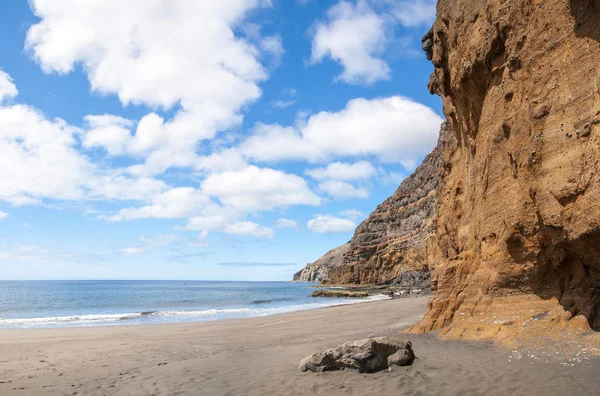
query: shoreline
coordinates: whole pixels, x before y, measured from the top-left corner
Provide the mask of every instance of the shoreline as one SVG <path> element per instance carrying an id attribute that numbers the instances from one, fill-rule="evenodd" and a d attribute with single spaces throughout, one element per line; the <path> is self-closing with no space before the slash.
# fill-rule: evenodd
<path id="1" fill-rule="evenodd" d="M 600 381 L 595 374 L 600 368 L 600 360 L 591 360 L 566 368 L 559 362 L 542 362 L 523 353 L 520 358 L 489 343 L 461 341 L 442 341 L 434 334 L 406 334 L 400 332 L 422 318 L 429 298 L 421 297 L 336 306 L 264 317 L 185 323 L 8 330 L 0 330 L 0 394 L 5 395 L 166 395 L 340 395 L 387 394 L 402 389 L 406 395 L 431 394 L 453 395 L 472 394 L 503 395 L 508 393 L 546 396 L 569 392 L 591 395 L 600 385 Z M 348 341 L 377 336 L 391 336 L 410 340 L 417 357 L 414 365 L 368 375 L 345 372 L 334 372 L 315 374 L 301 373 L 298 367 L 301 358 Z"/>
<path id="2" fill-rule="evenodd" d="M 67 326 L 20 328 L 0 328 L 0 346 L 3 342 L 3 332 L 36 332 L 59 331 L 71 331 L 100 329 L 104 330 L 111 329 L 126 331 L 130 331 L 143 328 L 167 328 L 173 326 L 190 327 L 194 327 L 206 324 L 212 324 L 235 325 L 237 321 L 249 321 L 266 318 L 280 318 L 285 319 L 286 316 L 293 316 L 297 314 L 320 311 L 356 305 L 363 305 L 367 304 L 371 305 L 382 304 L 392 301 L 392 297 L 384 300 L 362 301 L 358 301 L 346 304 L 332 305 L 321 307 L 274 314 L 270 315 L 232 318 L 226 318 L 211 320 L 194 321 L 184 322 L 174 322 L 139 324 L 100 325 L 88 326 Z M 426 297 L 421 298 L 428 299 Z"/>
<path id="3" fill-rule="evenodd" d="M 175 311 L 171 310 L 117 313 L 75 315 L 52 317 L 22 318 L 0 318 L 0 332 L 7 330 L 56 329 L 77 328 L 138 326 L 161 325 L 187 323 L 198 323 L 238 319 L 247 319 L 289 314 L 299 312 L 342 306 L 377 302 L 390 300 L 392 297 L 382 294 L 374 294 L 366 297 L 357 299 L 345 298 L 346 299 L 325 297 L 314 298 L 314 302 L 307 303 L 300 305 L 284 305 L 276 307 L 260 308 L 243 307 L 239 308 L 209 308 L 200 310 Z M 126 321 L 154 317 L 172 318 L 172 320 L 165 320 L 161 322 L 130 323 Z M 41 323 L 40 325 L 20 326 L 2 326 L 3 321 L 12 323 L 18 322 Z M 201 313 L 210 313 L 232 314 L 231 316 L 211 317 L 202 317 Z M 247 316 L 234 314 L 242 312 L 253 312 Z M 44 325 L 43 321 L 54 319 L 54 323 L 48 323 Z M 98 324 L 89 323 L 96 320 Z M 187 316 L 188 320 L 181 320 Z"/>

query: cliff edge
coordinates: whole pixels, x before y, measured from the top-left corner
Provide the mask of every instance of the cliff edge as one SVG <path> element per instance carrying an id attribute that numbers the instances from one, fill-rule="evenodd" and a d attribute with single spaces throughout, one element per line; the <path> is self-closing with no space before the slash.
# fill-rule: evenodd
<path id="1" fill-rule="evenodd" d="M 349 243 L 329 251 L 315 262 L 307 264 L 303 269 L 294 274 L 293 279 L 294 282 L 326 282 L 328 279 L 330 270 L 335 267 L 343 265 L 344 254 L 348 251 Z"/>
<path id="2" fill-rule="evenodd" d="M 431 31 L 424 39 L 424 47 L 435 68 L 429 84 L 430 91 L 442 97 L 446 116 L 454 131 L 457 145 L 444 153 L 445 169 L 440 186 L 436 239 L 438 256 L 432 274 L 433 299 L 423 320 L 411 330 L 422 332 L 438 329 L 448 338 L 495 339 L 512 345 L 537 336 L 570 337 L 576 334 L 592 337 L 600 327 L 600 64 L 600 0 L 527 0 L 516 2 L 493 0 L 439 0 L 437 8 L 437 18 Z"/>
<path id="3" fill-rule="evenodd" d="M 438 187 L 443 168 L 442 154 L 454 136 L 447 122 L 441 126 L 440 136 L 436 147 L 413 173 L 403 181 L 395 192 L 375 209 L 357 228 L 344 255 L 343 264 L 330 269 L 327 283 L 336 284 L 388 284 L 395 283 L 407 286 L 413 286 L 410 282 L 415 281 L 419 284 L 429 279 L 429 271 L 437 248 L 434 237 L 437 227 Z"/>

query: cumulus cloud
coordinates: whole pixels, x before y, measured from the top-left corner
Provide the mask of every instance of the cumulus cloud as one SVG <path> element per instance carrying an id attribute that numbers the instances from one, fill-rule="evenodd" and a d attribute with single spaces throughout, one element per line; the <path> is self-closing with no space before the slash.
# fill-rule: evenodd
<path id="1" fill-rule="evenodd" d="M 77 150 L 77 140 L 80 130 L 59 119 L 49 120 L 36 109 L 22 105 L 0 107 L 0 166 L 2 170 L 3 182 L 0 186 L 0 199 L 10 202 L 14 205 L 39 204 L 45 199 L 79 201 L 87 199 L 143 199 L 161 191 L 165 186 L 164 182 L 150 178 L 133 178 L 122 175 L 109 169 L 102 169 Z"/>
<path id="2" fill-rule="evenodd" d="M 288 174 L 278 170 L 253 166 L 249 166 L 245 169 L 240 171 L 230 171 L 211 174 L 201 183 L 202 190 L 206 195 L 218 198 L 220 202 L 229 207 L 250 212 L 294 205 L 311 205 L 315 206 L 321 204 L 321 199 L 311 191 L 303 178 L 292 174 Z"/>
<path id="3" fill-rule="evenodd" d="M 265 239 L 269 239 L 274 237 L 275 233 L 271 228 L 265 227 L 253 222 L 247 221 L 242 222 L 237 222 L 230 224 L 226 225 L 223 230 L 226 233 L 234 235 L 245 236 L 250 236 L 256 238 Z"/>
<path id="4" fill-rule="evenodd" d="M 78 0 L 62 0 L 56 1 L 32 0 L 30 4 L 35 15 L 42 20 L 27 30 L 26 49 L 45 72 L 70 73 L 79 64 L 88 77 L 92 90 L 104 94 L 117 94 L 123 104 L 142 104 L 156 108 L 168 109 L 177 106 L 178 110 L 168 121 L 151 112 L 140 120 L 134 133 L 127 135 L 120 124 L 92 132 L 86 145 L 104 147 L 112 154 L 127 152 L 147 157 L 146 175 L 163 172 L 170 167 L 190 167 L 197 159 L 193 149 L 199 141 L 213 138 L 217 132 L 239 124 L 242 120 L 242 108 L 262 96 L 258 84 L 267 78 L 267 71 L 261 62 L 281 55 L 283 49 L 277 36 L 262 37 L 256 29 L 247 29 L 245 35 L 239 31 L 250 11 L 270 6 L 270 2 L 262 0 L 230 0 L 222 2 L 176 0 L 164 2 L 106 0 L 81 6 Z"/>
<path id="5" fill-rule="evenodd" d="M 328 179 L 339 180 L 359 180 L 368 179 L 378 174 L 376 169 L 369 161 L 358 161 L 360 162 L 353 163 L 335 162 L 330 164 L 324 168 L 316 168 L 307 170 L 305 173 L 316 180 L 324 180 Z"/>
<path id="6" fill-rule="evenodd" d="M 442 120 L 431 108 L 401 96 L 394 96 L 369 100 L 362 98 L 350 100 L 344 109 L 337 112 L 324 111 L 311 116 L 304 123 L 291 127 L 285 127 L 275 124 L 257 124 L 254 134 L 241 144 L 239 150 L 248 158 L 256 160 L 270 162 L 286 160 L 304 160 L 312 162 L 323 162 L 335 157 L 375 156 L 381 161 L 389 163 L 399 163 L 408 168 L 413 168 L 417 162 L 435 146 Z M 342 174 L 347 167 L 336 165 L 330 171 Z M 368 172 L 366 164 L 361 164 L 358 168 Z"/>
<path id="7" fill-rule="evenodd" d="M 387 42 L 386 26 L 383 18 L 373 11 L 367 2 L 363 0 L 359 0 L 355 4 L 345 1 L 340 1 L 327 11 L 327 21 L 317 23 L 312 43 L 311 63 L 320 63 L 325 57 L 330 57 L 341 64 L 344 70 L 337 78 L 342 81 L 353 84 L 372 84 L 379 80 L 389 79 L 390 69 L 387 63 L 380 58 L 385 50 Z"/>
<path id="8" fill-rule="evenodd" d="M 5 212 L 1 211 L 0 212 L 0 219 L 3 219 L 9 216 L 9 214 Z"/>
<path id="9" fill-rule="evenodd" d="M 342 0 L 328 9 L 325 20 L 317 22 L 312 29 L 312 50 L 310 60 L 312 64 L 321 62 L 328 57 L 337 62 L 343 67 L 343 72 L 335 79 L 346 83 L 370 85 L 378 81 L 390 79 L 390 68 L 385 58 L 386 51 L 395 38 L 395 29 L 398 24 L 408 28 L 413 28 L 423 26 L 430 26 L 435 16 L 435 10 L 436 0 L 356 0 L 355 2 Z"/>
<path id="10" fill-rule="evenodd" d="M 336 199 L 359 198 L 368 198 L 369 193 L 366 188 L 358 188 L 347 182 L 336 180 L 330 180 L 319 183 L 319 189 L 323 191 L 332 197 Z"/>
<path id="11" fill-rule="evenodd" d="M 1 70 L 0 71 L 0 102 L 5 101 L 3 100 L 11 99 L 17 96 L 18 91 L 11 78 L 9 74 Z"/>
<path id="12" fill-rule="evenodd" d="M 277 220 L 276 220 L 274 224 L 275 227 L 280 228 L 297 228 L 298 224 L 297 222 L 291 219 L 281 218 Z"/>
<path id="13" fill-rule="evenodd" d="M 351 232 L 356 228 L 356 224 L 352 221 L 348 219 L 344 218 L 335 217 L 330 215 L 320 215 L 308 221 L 307 226 L 312 232 L 319 233 Z"/>
<path id="14" fill-rule="evenodd" d="M 94 116 L 90 114 L 84 118 L 90 128 L 84 137 L 82 145 L 87 148 L 102 147 L 111 155 L 121 155 L 127 153 L 127 145 L 131 137 L 129 129 L 133 124 L 133 121 L 120 117 L 106 114 Z"/>
<path id="15" fill-rule="evenodd" d="M 160 193 L 152 197 L 148 205 L 138 207 L 121 209 L 117 214 L 107 216 L 103 215 L 98 217 L 110 221 L 124 221 L 148 218 L 160 218 L 164 219 L 181 218 L 192 216 L 201 210 L 212 205 L 210 198 L 204 195 L 199 191 L 191 187 L 176 187 Z"/>
<path id="16" fill-rule="evenodd" d="M 274 237 L 274 230 L 243 219 L 249 214 L 297 205 L 305 205 L 316 206 L 321 204 L 321 198 L 310 189 L 304 179 L 295 175 L 268 168 L 261 168 L 254 166 L 249 166 L 243 170 L 235 171 L 216 172 L 209 175 L 201 182 L 200 188 L 180 187 L 170 189 L 154 196 L 148 205 L 121 209 L 117 214 L 100 217 L 110 221 L 123 221 L 147 218 L 188 218 L 185 230 L 219 231 L 234 235 L 270 238 Z"/>

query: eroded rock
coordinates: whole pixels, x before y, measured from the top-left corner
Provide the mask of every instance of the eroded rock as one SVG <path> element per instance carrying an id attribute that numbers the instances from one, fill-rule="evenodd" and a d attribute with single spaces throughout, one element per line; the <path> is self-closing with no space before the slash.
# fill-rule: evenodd
<path id="1" fill-rule="evenodd" d="M 390 368 L 393 365 L 411 365 L 415 358 L 411 342 L 389 337 L 378 337 L 359 340 L 342 344 L 334 348 L 319 352 L 305 358 L 300 363 L 300 370 L 304 372 L 308 371 L 315 372 L 320 372 L 340 370 L 349 370 L 361 373 L 370 373 Z"/>
<path id="2" fill-rule="evenodd" d="M 311 297 L 340 297 L 359 298 L 368 297 L 368 292 L 364 291 L 339 290 L 338 290 L 323 289 L 325 290 L 315 290 L 311 295 Z"/>

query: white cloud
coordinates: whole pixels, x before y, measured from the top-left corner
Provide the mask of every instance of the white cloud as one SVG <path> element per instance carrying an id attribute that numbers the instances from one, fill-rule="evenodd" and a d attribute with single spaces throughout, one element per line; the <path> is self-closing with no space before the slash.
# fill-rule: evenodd
<path id="1" fill-rule="evenodd" d="M 82 135 L 81 129 L 70 125 L 60 119 L 49 120 L 37 109 L 23 105 L 0 106 L 0 165 L 3 181 L 0 185 L 0 200 L 8 201 L 14 205 L 40 205 L 47 199 L 73 201 L 96 200 L 143 200 L 159 193 L 166 188 L 166 184 L 159 180 L 145 177 L 134 178 L 123 175 L 117 170 L 103 168 L 93 162 L 79 150 L 79 139 Z M 109 116 L 87 117 L 87 122 L 92 130 L 102 129 L 110 125 L 127 125 L 127 120 Z"/>
<path id="2" fill-rule="evenodd" d="M 187 225 L 182 229 L 202 231 L 201 235 L 209 231 L 219 231 L 231 234 L 261 238 L 271 238 L 274 234 L 272 229 L 244 220 L 249 213 L 268 211 L 276 208 L 297 205 L 320 205 L 321 199 L 308 186 L 303 178 L 272 169 L 249 166 L 241 171 L 228 171 L 210 174 L 203 180 L 199 189 L 188 187 L 173 188 L 153 197 L 148 205 L 121 209 L 117 214 L 99 217 L 111 221 L 122 221 L 149 218 L 188 218 Z"/>
<path id="3" fill-rule="evenodd" d="M 285 108 L 292 106 L 296 103 L 296 100 L 275 100 L 277 101 L 273 101 L 272 104 L 273 107 L 282 109 Z"/>
<path id="4" fill-rule="evenodd" d="M 281 39 L 276 36 L 262 37 L 256 29 L 248 29 L 246 36 L 238 34 L 250 11 L 270 6 L 270 2 L 263 0 L 228 0 L 224 2 L 173 0 L 175 1 L 111 0 L 92 2 L 81 8 L 79 0 L 31 0 L 33 13 L 42 20 L 27 31 L 26 48 L 45 72 L 70 73 L 79 64 L 87 75 L 93 91 L 103 94 L 116 94 L 124 105 L 131 103 L 166 109 L 178 106 L 178 112 L 168 121 L 152 112 L 139 121 L 135 133 L 127 136 L 123 128 L 113 128 L 94 132 L 86 142 L 87 146 L 103 146 L 112 154 L 126 152 L 146 158 L 146 176 L 162 172 L 171 167 L 191 167 L 196 160 L 194 149 L 201 140 L 213 138 L 216 133 L 242 123 L 242 109 L 262 95 L 258 84 L 267 78 L 267 71 L 261 62 L 282 55 Z"/>
<path id="5" fill-rule="evenodd" d="M 343 217 L 348 218 L 355 220 L 359 218 L 363 218 L 367 216 L 362 212 L 355 209 L 347 209 L 338 213 L 339 215 Z"/>
<path id="6" fill-rule="evenodd" d="M 308 221 L 307 226 L 312 232 L 319 233 L 349 232 L 353 231 L 356 227 L 356 224 L 352 221 L 348 219 L 340 218 L 329 215 L 320 215 Z"/>
<path id="7" fill-rule="evenodd" d="M 166 234 L 162 235 L 158 235 L 150 237 L 141 237 L 138 239 L 141 245 L 137 246 L 126 247 L 119 250 L 122 254 L 129 256 L 144 253 L 153 249 L 163 247 L 171 244 L 179 240 L 178 236 L 174 234 Z"/>
<path id="8" fill-rule="evenodd" d="M 18 95 L 18 91 L 11 78 L 10 75 L 0 69 L 0 102 L 5 100 L 14 98 Z"/>
<path id="9" fill-rule="evenodd" d="M 123 254 L 128 256 L 140 254 L 145 252 L 149 249 L 145 246 L 141 247 L 128 247 L 120 249 L 119 251 Z"/>
<path id="10" fill-rule="evenodd" d="M 368 100 L 363 98 L 350 100 L 343 110 L 336 112 L 320 112 L 308 118 L 305 123 L 292 127 L 285 127 L 275 124 L 270 125 L 258 124 L 255 129 L 254 134 L 241 144 L 239 150 L 248 158 L 261 161 L 304 160 L 312 162 L 323 162 L 335 157 L 375 156 L 381 161 L 389 163 L 400 163 L 407 168 L 413 168 L 419 160 L 435 146 L 442 120 L 431 108 L 401 96 Z"/>
<path id="11" fill-rule="evenodd" d="M 239 210 L 249 212 L 265 210 L 270 210 L 274 208 L 295 205 L 311 205 L 316 206 L 321 203 L 321 199 L 311 191 L 303 178 L 295 175 L 268 168 L 261 168 L 254 166 L 249 166 L 245 169 L 240 171 L 232 171 L 210 174 L 201 184 L 202 193 L 217 198 L 224 205 Z"/>
<path id="12" fill-rule="evenodd" d="M 265 239 L 269 239 L 274 237 L 275 233 L 272 229 L 257 224 L 253 222 L 247 221 L 242 222 L 237 222 L 230 224 L 226 225 L 223 230 L 226 233 L 234 235 L 245 236 L 250 236 L 256 238 Z"/>
<path id="13" fill-rule="evenodd" d="M 339 63 L 343 68 L 343 72 L 335 79 L 350 84 L 362 84 L 369 85 L 381 80 L 390 79 L 390 68 L 385 58 L 386 53 L 391 45 L 409 54 L 414 53 L 411 44 L 407 45 L 407 40 L 416 41 L 410 36 L 396 37 L 395 27 L 400 24 L 406 28 L 429 27 L 435 18 L 436 0 L 362 0 L 350 1 L 342 0 L 328 9 L 326 21 L 317 22 L 312 29 L 312 41 L 311 64 L 322 62 L 327 57 Z"/>
<path id="14" fill-rule="evenodd" d="M 190 217 L 208 207 L 216 205 L 211 202 L 209 197 L 203 195 L 200 191 L 190 187 L 177 187 L 153 196 L 149 204 L 138 208 L 125 208 L 120 210 L 116 215 L 98 217 L 111 221 L 124 221 L 141 219 L 146 218 L 159 218 L 166 219 Z"/>
<path id="15" fill-rule="evenodd" d="M 259 122 L 255 127 L 252 135 L 241 144 L 240 149 L 243 154 L 250 159 L 269 162 L 273 162 L 283 160 L 307 160 L 312 162 L 323 161 L 327 158 L 321 154 L 318 149 L 302 138 L 300 132 L 293 127 L 284 127 L 277 124 L 266 125 Z"/>
<path id="16" fill-rule="evenodd" d="M 76 129 L 68 125 L 61 119 L 50 121 L 35 109 L 20 105 L 0 108 L 0 167 L 2 171 L 2 182 L 0 186 L 0 199 L 17 204 L 39 203 L 39 199 L 47 197 L 65 200 L 81 200 L 85 194 L 83 186 L 94 172 L 94 166 L 74 149 Z"/>
<path id="17" fill-rule="evenodd" d="M 298 225 L 298 223 L 291 219 L 281 218 L 277 220 L 276 220 L 274 224 L 275 227 L 280 228 L 296 228 Z"/>
<path id="18" fill-rule="evenodd" d="M 325 168 L 316 168 L 307 170 L 305 173 L 316 180 L 324 180 L 328 179 L 341 180 L 362 180 L 374 177 L 377 173 L 377 169 L 368 161 L 360 161 L 352 164 L 348 163 L 336 162 L 330 164 Z"/>
<path id="19" fill-rule="evenodd" d="M 201 241 L 207 238 L 209 234 L 209 232 L 205 230 L 201 232 L 198 236 L 198 240 Z"/>
<path id="20" fill-rule="evenodd" d="M 367 189 L 363 188 L 358 188 L 347 182 L 336 180 L 330 180 L 319 183 L 319 188 L 330 196 L 336 199 L 359 198 L 368 198 L 369 193 Z"/>
<path id="21" fill-rule="evenodd" d="M 340 1 L 327 11 L 327 21 L 316 23 L 312 44 L 311 63 L 319 63 L 326 57 L 330 57 L 341 64 L 345 70 L 337 78 L 347 83 L 356 84 L 372 84 L 377 81 L 389 79 L 390 69 L 387 63 L 380 58 L 386 48 L 388 35 L 385 20 L 373 10 L 365 0 L 358 0 L 355 4 L 345 1 Z"/>
<path id="22" fill-rule="evenodd" d="M 0 212 L 0 219 L 3 219 L 9 216 L 9 214 L 5 212 L 1 211 Z"/>
<path id="23" fill-rule="evenodd" d="M 91 128 L 84 137 L 82 145 L 87 148 L 100 147 L 104 148 L 110 155 L 121 155 L 127 153 L 127 144 L 131 137 L 129 129 L 133 124 L 132 121 L 121 117 L 105 114 L 106 115 L 95 116 L 89 115 L 84 118 Z"/>

